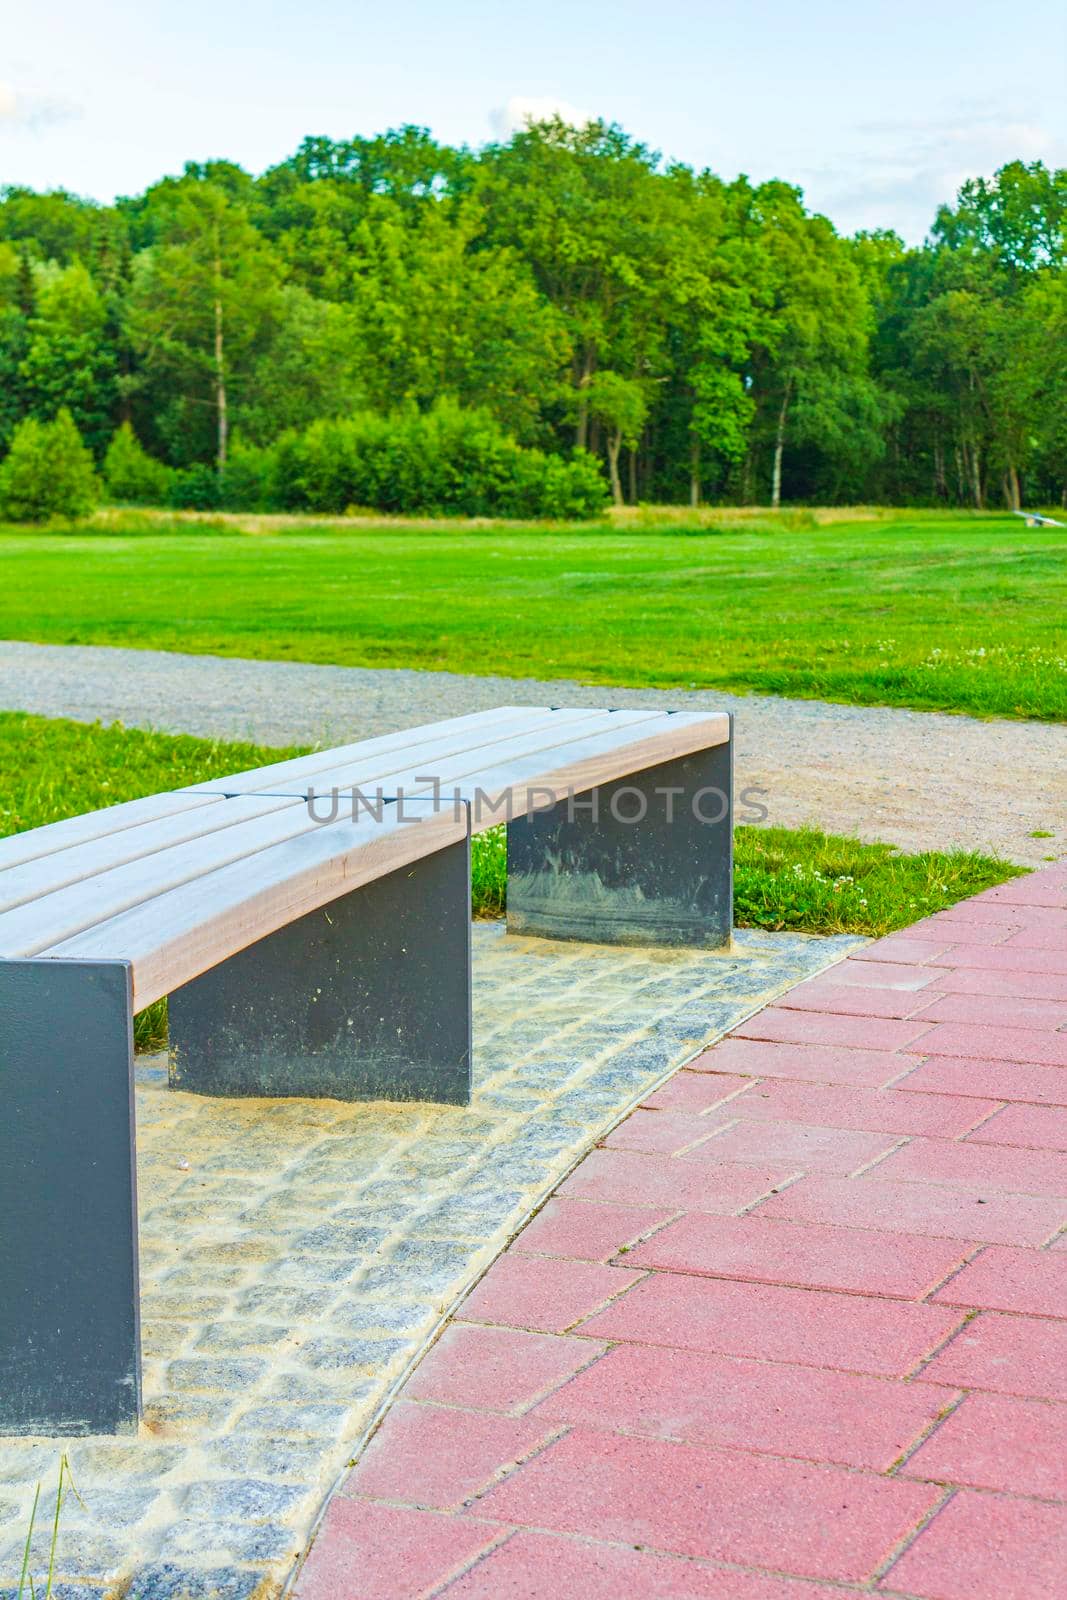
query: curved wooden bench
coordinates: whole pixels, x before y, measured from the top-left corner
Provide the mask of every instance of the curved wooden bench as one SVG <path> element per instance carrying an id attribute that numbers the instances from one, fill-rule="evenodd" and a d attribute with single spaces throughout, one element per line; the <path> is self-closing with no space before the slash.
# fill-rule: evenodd
<path id="1" fill-rule="evenodd" d="M 98 811 L 0 841 L 0 1205 L 0 1432 L 107 1432 L 136 1421 L 140 1405 L 132 1032 L 133 1011 L 169 994 L 172 1083 L 202 1093 L 427 1099 L 466 1104 L 471 1093 L 470 833 L 508 822 L 508 930 L 568 938 L 724 946 L 731 930 L 731 725 L 727 715 L 504 707 L 365 741 Z"/>

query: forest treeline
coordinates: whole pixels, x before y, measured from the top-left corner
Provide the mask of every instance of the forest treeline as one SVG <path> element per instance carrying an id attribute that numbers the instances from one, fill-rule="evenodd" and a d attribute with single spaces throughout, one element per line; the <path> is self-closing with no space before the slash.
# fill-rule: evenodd
<path id="1" fill-rule="evenodd" d="M 888 229 L 844 238 L 785 181 L 755 184 L 668 164 L 613 125 L 545 123 L 478 150 L 447 148 L 416 127 L 346 142 L 315 138 L 258 178 L 225 161 L 193 166 L 111 206 L 12 186 L 0 191 L 0 453 L 27 419 L 47 424 L 65 407 L 99 468 L 110 450 L 148 497 L 203 505 L 270 498 L 310 507 L 325 473 L 335 502 L 376 504 L 398 461 L 418 479 L 420 452 L 445 451 L 418 494 L 447 496 L 466 438 L 486 473 L 525 484 L 529 510 L 556 497 L 560 514 L 583 514 L 609 491 L 617 501 L 991 505 L 1060 502 L 1067 494 L 1067 171 L 1018 162 L 968 184 L 935 216 L 925 245 L 909 249 Z"/>

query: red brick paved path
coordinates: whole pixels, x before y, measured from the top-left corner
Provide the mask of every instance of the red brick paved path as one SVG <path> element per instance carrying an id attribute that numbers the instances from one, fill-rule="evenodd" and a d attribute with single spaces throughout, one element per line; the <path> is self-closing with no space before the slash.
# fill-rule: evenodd
<path id="1" fill-rule="evenodd" d="M 1067 1595 L 1064 1493 L 1067 1431 L 1067 1156 L 1067 868 L 1058 866 L 991 891 L 875 945 L 796 989 L 675 1076 L 587 1157 L 479 1284 L 411 1380 L 330 1508 L 297 1587 L 298 1600 L 571 1600 L 824 1600 L 859 1593 L 951 1600 L 1044 1600 Z"/>

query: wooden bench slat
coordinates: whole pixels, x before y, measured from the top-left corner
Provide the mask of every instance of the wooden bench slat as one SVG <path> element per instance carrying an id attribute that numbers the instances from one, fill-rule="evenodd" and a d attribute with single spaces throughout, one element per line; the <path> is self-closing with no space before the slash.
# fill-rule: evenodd
<path id="1" fill-rule="evenodd" d="M 477 791 L 500 798 L 507 790 L 542 786 L 579 792 L 729 740 L 729 717 L 722 713 L 660 713 L 644 708 L 563 724 L 438 762 L 428 775 L 420 766 L 397 771 L 369 781 L 352 765 L 320 776 L 318 814 L 328 816 L 328 791 L 337 788 L 341 804 L 354 783 L 371 803 L 379 786 L 385 796 L 398 790 L 411 797 L 432 794 L 432 784 L 417 781 L 420 777 L 435 776 L 446 799 L 457 789 L 462 797 L 473 800 Z M 476 834 L 506 819 L 504 810 L 494 813 L 492 802 L 477 807 L 471 823 Z M 523 793 L 516 795 L 520 812 L 526 804 Z"/>
<path id="2" fill-rule="evenodd" d="M 85 841 L 0 871 L 0 914 L 20 905 L 132 861 L 145 860 L 162 851 L 233 826 L 237 820 L 224 798 L 215 796 L 212 804 L 201 804 L 174 811 L 165 816 Z M 274 802 L 274 809 L 281 809 L 290 802 L 279 796 Z"/>
<path id="3" fill-rule="evenodd" d="M 478 833 L 496 824 L 504 814 L 493 805 L 512 791 L 516 800 L 515 815 L 521 814 L 526 806 L 526 789 L 554 789 L 562 800 L 571 792 L 576 794 L 729 741 L 729 717 L 723 713 L 681 722 L 673 716 L 660 716 L 633 728 L 634 739 L 624 745 L 605 733 L 556 747 L 551 753 L 557 763 L 551 767 L 542 757 L 518 759 L 478 773 L 460 783 L 461 796 L 473 802 L 475 789 L 492 797 L 488 803 L 473 806 L 472 831 Z"/>
<path id="4" fill-rule="evenodd" d="M 447 719 L 321 751 L 191 785 L 183 789 L 184 793 L 239 794 L 262 792 L 288 785 L 318 784 L 318 772 L 349 762 L 380 764 L 380 757 L 389 756 L 391 766 L 400 758 L 408 765 L 420 759 L 420 747 L 446 745 L 454 751 L 478 747 L 494 735 L 494 729 L 509 723 L 517 709 L 524 712 L 526 708 L 501 707 Z"/>
<path id="5" fill-rule="evenodd" d="M 415 780 L 427 776 L 450 782 L 485 769 L 495 769 L 509 760 L 546 755 L 578 738 L 600 735 L 621 745 L 633 738 L 629 730 L 656 717 L 657 712 L 647 709 L 607 712 L 586 708 L 566 708 L 558 711 L 544 710 L 516 730 L 469 748 L 457 747 L 447 740 L 437 742 L 436 749 L 421 746 L 417 758 L 387 767 L 356 761 L 324 769 L 317 774 L 313 785 L 316 794 L 325 795 L 333 790 L 351 790 L 354 785 L 370 797 L 379 789 L 386 798 L 402 787 L 407 793 L 424 792 L 428 786 Z M 310 785 L 296 784 L 291 791 L 276 786 L 256 791 L 262 793 L 306 793 Z"/>
<path id="6" fill-rule="evenodd" d="M 220 868 L 322 824 L 300 802 L 300 789 L 296 785 L 291 796 L 251 794 L 218 802 L 226 809 L 212 830 L 101 869 L 15 906 L 0 916 L 0 956 L 29 956 L 69 938 L 188 881 L 211 878 Z M 436 763 L 434 772 L 447 796 L 455 787 L 470 798 L 480 790 L 496 798 L 509 788 L 553 786 L 581 790 L 728 738 L 728 717 L 695 713 L 670 715 L 642 709 L 607 714 L 566 711 L 549 724 Z M 383 792 L 400 788 L 411 798 L 431 793 L 421 759 L 417 767 L 381 775 Z M 490 800 L 474 819 L 479 831 L 503 819 Z M 379 774 L 368 777 L 362 766 L 329 774 L 350 781 L 355 769 L 364 783 L 379 783 Z"/>
<path id="7" fill-rule="evenodd" d="M 338 752 L 319 752 L 313 773 L 301 759 L 238 776 L 245 790 L 225 799 L 203 786 L 113 808 L 36 832 L 55 841 L 0 873 L 0 905 L 20 900 L 0 916 L 0 956 L 66 955 L 139 961 L 138 1004 L 154 998 L 302 913 L 291 908 L 322 903 L 393 867 L 439 847 L 423 820 L 406 829 L 393 807 L 377 819 L 364 813 L 326 825 L 303 804 L 305 791 L 360 788 L 368 798 L 403 791 L 409 816 L 439 784 L 444 805 L 427 809 L 449 840 L 465 835 L 466 821 L 450 804 L 453 793 L 484 800 L 472 823 L 477 831 L 506 818 L 501 799 L 514 790 L 516 816 L 527 807 L 527 788 L 578 793 L 728 741 L 730 723 L 726 714 L 521 707 L 459 719 L 458 744 L 453 722 L 400 734 L 346 748 L 356 759 L 337 764 Z M 283 789 L 261 787 L 272 773 L 290 777 Z"/>
<path id="8" fill-rule="evenodd" d="M 216 870 L 207 882 L 189 881 L 39 952 L 51 957 L 128 960 L 132 963 L 135 1008 L 145 1006 L 302 915 L 392 871 L 466 838 L 468 821 L 448 808 L 426 806 L 424 819 L 402 824 L 391 806 L 379 822 L 369 817 L 307 829 L 252 856 Z"/>
<path id="9" fill-rule="evenodd" d="M 66 938 L 140 901 L 168 890 L 177 881 L 208 875 L 223 863 L 250 854 L 281 837 L 319 824 L 300 803 L 301 787 L 294 784 L 291 795 L 248 793 L 218 802 L 225 806 L 254 804 L 256 812 L 227 819 L 227 825 L 209 833 L 96 872 L 19 904 L 0 916 L 0 956 L 32 955 L 45 944 Z M 436 765 L 451 778 L 490 756 L 534 754 L 548 739 L 554 749 L 565 732 L 608 722 L 613 739 L 619 735 L 620 723 L 610 721 L 613 715 L 625 722 L 648 720 L 649 712 L 598 713 L 584 710 L 539 714 L 548 720 L 540 725 L 536 707 L 531 728 L 516 737 L 477 745 L 471 753 Z M 409 781 L 412 791 L 424 792 L 427 786 L 414 783 L 425 767 L 426 743 L 418 743 L 419 764 L 398 774 L 381 772 L 384 756 L 345 770 L 358 773 L 361 782 L 374 785 L 383 777 L 386 788 L 394 787 L 394 777 Z M 288 819 L 265 827 L 260 816 L 288 804 L 298 806 L 302 820 Z"/>
<path id="10" fill-rule="evenodd" d="M 296 799 L 279 805 L 276 797 L 245 796 L 219 802 L 231 811 L 231 825 L 216 832 L 104 871 L 22 905 L 0 916 L 0 957 L 26 957 L 189 880 L 204 880 L 200 894 L 208 901 L 213 871 L 315 826 L 306 806 Z"/>
<path id="11" fill-rule="evenodd" d="M 148 796 L 64 819 L 0 839 L 0 871 L 64 850 L 172 815 L 189 812 L 217 801 L 220 797 L 214 793 L 176 790 Z"/>

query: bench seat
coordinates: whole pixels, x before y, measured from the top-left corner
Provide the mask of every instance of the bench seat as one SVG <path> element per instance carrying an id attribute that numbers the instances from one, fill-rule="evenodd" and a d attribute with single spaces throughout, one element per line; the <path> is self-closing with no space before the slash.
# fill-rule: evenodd
<path id="1" fill-rule="evenodd" d="M 0 840 L 0 1076 L 6 1116 L 0 1124 L 0 1281 L 0 1433 L 112 1431 L 136 1423 L 140 1407 L 132 1028 L 134 1011 L 168 995 L 172 1085 L 215 1095 L 318 1095 L 468 1102 L 471 1094 L 470 837 L 507 823 L 509 931 L 554 937 L 723 947 L 731 931 L 731 722 L 720 714 L 511 707 L 450 719 L 147 797 Z"/>

